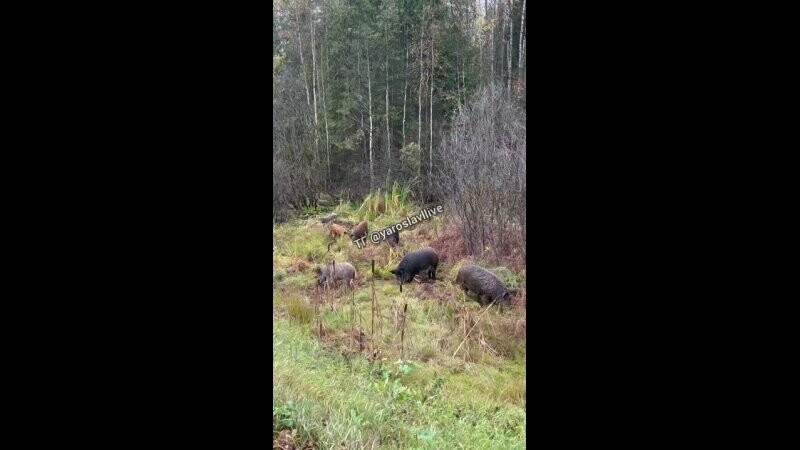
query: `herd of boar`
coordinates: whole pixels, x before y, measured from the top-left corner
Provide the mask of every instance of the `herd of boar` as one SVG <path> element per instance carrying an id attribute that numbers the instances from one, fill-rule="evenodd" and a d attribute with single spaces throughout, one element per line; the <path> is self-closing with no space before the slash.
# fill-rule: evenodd
<path id="1" fill-rule="evenodd" d="M 460 268 L 454 283 L 461 287 L 465 293 L 474 295 L 476 300 L 482 307 L 494 302 L 500 305 L 509 305 L 514 291 L 508 289 L 496 275 L 485 269 L 476 265 L 470 264 Z M 429 279 L 435 280 L 439 259 L 437 252 L 433 248 L 425 247 L 406 254 L 401 260 L 397 268 L 390 271 L 397 281 L 401 292 L 404 284 L 411 282 L 416 275 L 425 273 Z M 357 272 L 354 266 L 347 262 L 338 262 L 324 267 L 317 267 L 317 284 L 327 287 L 330 282 L 340 282 L 354 289 L 357 276 Z M 368 235 L 368 223 L 364 220 L 347 231 L 342 225 L 331 223 L 329 228 L 331 236 L 335 238 L 347 235 L 354 241 Z M 391 246 L 399 245 L 399 232 L 386 236 Z M 335 214 L 322 219 L 323 223 L 330 222 L 335 218 Z"/>

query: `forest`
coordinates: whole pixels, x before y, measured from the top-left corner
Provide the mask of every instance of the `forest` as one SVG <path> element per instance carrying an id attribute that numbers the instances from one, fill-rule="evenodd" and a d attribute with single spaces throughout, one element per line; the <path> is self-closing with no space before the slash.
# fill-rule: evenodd
<path id="1" fill-rule="evenodd" d="M 494 199 L 481 210 L 513 209 L 524 211 L 524 182 L 526 40 L 525 1 L 356 1 L 291 1 L 273 2 L 273 219 L 282 221 L 291 210 L 316 205 L 321 195 L 357 200 L 378 189 L 388 190 L 397 182 L 409 190 L 418 201 L 428 203 L 444 197 L 452 198 L 457 177 L 477 169 L 483 172 L 458 187 L 462 202 L 472 191 L 489 190 Z"/>

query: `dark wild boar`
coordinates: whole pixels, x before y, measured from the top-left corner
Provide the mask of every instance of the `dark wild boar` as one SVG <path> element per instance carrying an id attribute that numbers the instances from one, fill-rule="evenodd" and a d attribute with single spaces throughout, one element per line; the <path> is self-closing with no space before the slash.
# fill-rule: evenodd
<path id="1" fill-rule="evenodd" d="M 389 234 L 386 239 L 390 246 L 395 247 L 400 244 L 399 243 L 399 230 L 397 230 L 392 232 L 392 234 Z"/>
<path id="2" fill-rule="evenodd" d="M 395 276 L 400 287 L 400 292 L 402 292 L 402 285 L 411 281 L 419 273 L 427 270 L 427 274 L 429 278 L 435 280 L 435 275 L 439 260 L 438 255 L 435 250 L 429 247 L 425 247 L 405 255 L 400 262 L 397 269 L 391 271 Z"/>
<path id="3" fill-rule="evenodd" d="M 502 282 L 496 275 L 476 265 L 469 264 L 463 267 L 459 271 L 456 278 L 456 283 L 467 293 L 471 292 L 477 296 L 477 302 L 482 306 L 488 305 L 493 300 L 499 305 L 509 305 L 512 293 Z"/>
<path id="4" fill-rule="evenodd" d="M 338 282 L 343 281 L 348 285 L 355 288 L 355 282 L 357 274 L 356 270 L 353 265 L 346 262 L 337 262 L 335 265 L 335 280 Z M 317 284 L 326 287 L 333 281 L 334 268 L 333 264 L 330 264 L 326 267 L 317 267 Z"/>

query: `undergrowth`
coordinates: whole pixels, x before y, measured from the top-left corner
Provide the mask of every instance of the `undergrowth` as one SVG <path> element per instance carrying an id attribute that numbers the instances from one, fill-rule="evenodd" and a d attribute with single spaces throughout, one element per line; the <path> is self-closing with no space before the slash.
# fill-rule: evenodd
<path id="1" fill-rule="evenodd" d="M 273 228 L 273 438 L 282 446 L 289 441 L 296 448 L 451 448 L 523 448 L 525 444 L 525 334 L 524 311 L 521 307 L 487 311 L 452 284 L 459 267 L 469 263 L 479 264 L 498 275 L 510 288 L 524 290 L 525 274 L 516 264 L 503 265 L 465 255 L 445 216 L 429 219 L 401 233 L 400 247 L 390 248 L 386 242 L 359 249 L 346 238 L 331 239 L 325 226 L 313 218 L 297 220 Z M 393 192 L 376 193 L 360 205 L 342 202 L 334 209 L 343 221 L 353 223 L 368 219 L 370 231 L 402 221 L 406 215 L 420 212 L 397 187 Z M 403 254 L 429 244 L 442 256 L 436 282 L 423 277 L 404 286 L 402 294 L 389 270 L 395 268 Z M 351 262 L 358 271 L 355 293 L 343 286 L 329 291 L 316 288 L 315 268 L 334 260 Z M 373 314 L 373 284 L 378 310 Z M 375 277 L 370 263 L 375 260 Z"/>

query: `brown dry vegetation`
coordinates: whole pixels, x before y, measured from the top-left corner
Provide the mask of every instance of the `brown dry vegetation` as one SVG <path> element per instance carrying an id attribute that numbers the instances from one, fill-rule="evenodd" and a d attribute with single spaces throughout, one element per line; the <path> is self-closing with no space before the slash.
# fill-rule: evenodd
<path id="1" fill-rule="evenodd" d="M 462 259 L 467 256 L 467 251 L 462 232 L 454 223 L 448 223 L 438 237 L 434 239 L 430 242 L 430 246 L 436 249 L 441 262 L 454 262 Z"/>
<path id="2" fill-rule="evenodd" d="M 287 273 L 302 272 L 309 268 L 311 266 L 308 262 L 301 259 L 295 259 L 290 266 L 286 270 Z"/>

